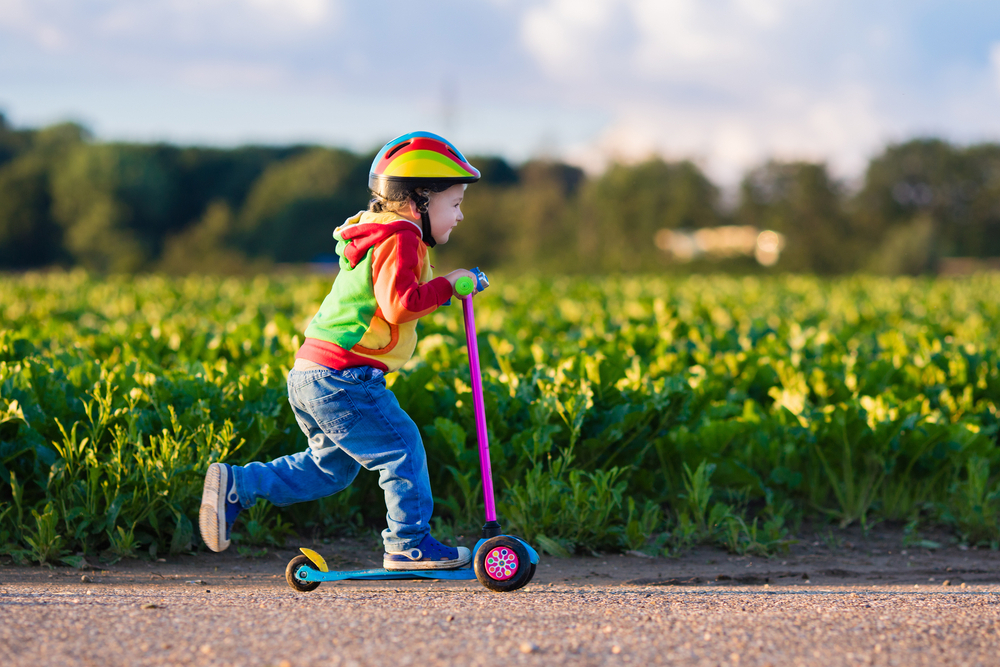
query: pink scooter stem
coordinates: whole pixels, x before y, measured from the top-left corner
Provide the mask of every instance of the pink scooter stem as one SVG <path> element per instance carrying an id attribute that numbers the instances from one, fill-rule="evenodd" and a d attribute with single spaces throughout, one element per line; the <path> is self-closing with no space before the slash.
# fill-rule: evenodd
<path id="1" fill-rule="evenodd" d="M 473 394 L 477 435 L 480 458 L 486 522 L 496 522 L 496 512 L 489 449 L 481 375 L 472 295 L 462 299 L 471 378 Z"/>

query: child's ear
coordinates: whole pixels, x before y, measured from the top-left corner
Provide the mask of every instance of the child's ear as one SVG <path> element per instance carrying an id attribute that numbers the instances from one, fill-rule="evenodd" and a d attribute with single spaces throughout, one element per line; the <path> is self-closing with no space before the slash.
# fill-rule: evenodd
<path id="1" fill-rule="evenodd" d="M 421 220 L 421 214 L 419 209 L 415 201 L 411 198 L 406 201 L 408 206 L 407 211 L 409 213 L 409 217 L 414 220 Z"/>

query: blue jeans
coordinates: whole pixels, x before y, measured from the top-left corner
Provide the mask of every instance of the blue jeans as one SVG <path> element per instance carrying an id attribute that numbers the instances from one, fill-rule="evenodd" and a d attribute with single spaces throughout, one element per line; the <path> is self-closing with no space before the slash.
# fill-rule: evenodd
<path id="1" fill-rule="evenodd" d="M 386 551 L 400 551 L 414 547 L 428 534 L 433 507 L 426 456 L 418 428 L 386 386 L 383 371 L 370 367 L 358 367 L 345 370 L 321 369 L 302 371 L 290 370 L 288 377 L 289 401 L 299 425 L 308 438 L 309 447 L 306 451 L 262 463 L 256 462 L 232 467 L 242 507 L 251 507 L 260 497 L 278 506 L 318 499 L 335 494 L 350 485 L 362 468 L 379 471 L 379 483 L 385 493 L 387 528 L 382 534 Z"/>

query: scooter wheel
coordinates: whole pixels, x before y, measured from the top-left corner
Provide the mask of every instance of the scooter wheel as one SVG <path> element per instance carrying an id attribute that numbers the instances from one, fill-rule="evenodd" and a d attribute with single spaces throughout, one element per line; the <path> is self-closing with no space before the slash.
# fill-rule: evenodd
<path id="1" fill-rule="evenodd" d="M 494 591 L 505 592 L 516 590 L 527 584 L 531 577 L 534 569 L 527 551 L 519 540 L 506 536 L 497 536 L 486 541 L 477 553 L 474 563 L 474 569 L 478 580 L 487 588 Z"/>
<path id="2" fill-rule="evenodd" d="M 297 575 L 300 569 L 305 566 L 311 566 L 312 564 L 308 557 L 304 555 L 298 555 L 289 562 L 286 568 L 285 574 L 287 583 L 295 590 L 301 592 L 308 592 L 317 589 L 321 582 L 316 581 L 310 582 L 305 582 L 297 578 Z"/>
<path id="3" fill-rule="evenodd" d="M 525 585 L 530 582 L 535 574 L 536 570 L 536 563 L 531 563 L 530 570 L 527 580 L 525 581 Z M 510 536 L 519 539 L 521 539 L 517 536 Z"/>

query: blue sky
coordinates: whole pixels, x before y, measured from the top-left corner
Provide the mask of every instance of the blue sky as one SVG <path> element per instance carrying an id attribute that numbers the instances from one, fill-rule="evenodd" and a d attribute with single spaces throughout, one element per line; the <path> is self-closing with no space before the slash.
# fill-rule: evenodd
<path id="1" fill-rule="evenodd" d="M 886 143 L 930 134 L 961 142 L 1000 141 L 1000 1 L 856 0 L 484 0 L 407 2 L 399 0 L 0 0 L 0 107 L 16 125 L 40 125 L 64 119 L 81 120 L 101 138 L 223 145 L 309 141 L 366 151 L 394 136 L 418 128 L 444 133 L 466 153 L 496 153 L 518 162 L 536 154 L 557 157 L 597 170 L 609 160 L 637 160 L 652 154 L 694 159 L 724 185 L 767 158 L 825 160 L 841 177 L 855 177 Z"/>

